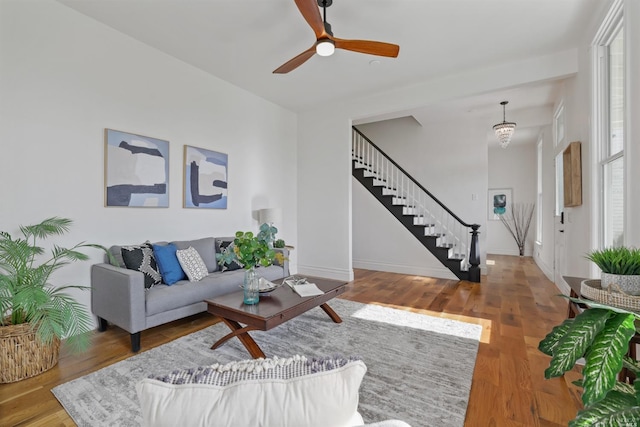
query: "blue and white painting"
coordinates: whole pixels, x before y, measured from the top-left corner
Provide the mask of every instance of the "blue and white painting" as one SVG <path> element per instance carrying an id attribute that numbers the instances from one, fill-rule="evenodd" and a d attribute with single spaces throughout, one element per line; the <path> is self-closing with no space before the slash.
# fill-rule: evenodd
<path id="1" fill-rule="evenodd" d="M 106 187 L 106 206 L 143 207 L 169 207 L 168 191 L 169 181 L 169 142 L 162 140 L 109 129 L 105 129 Z"/>
<path id="2" fill-rule="evenodd" d="M 223 153 L 185 145 L 184 158 L 185 156 L 185 169 L 184 208 L 202 208 L 223 209 L 227 208 L 228 162 L 228 155 Z"/>
<path id="3" fill-rule="evenodd" d="M 511 204 L 513 203 L 512 194 L 512 189 L 508 188 L 503 189 L 489 189 L 489 196 L 488 205 L 489 209 L 488 218 L 490 220 L 500 220 L 500 217 L 507 214 Z"/>

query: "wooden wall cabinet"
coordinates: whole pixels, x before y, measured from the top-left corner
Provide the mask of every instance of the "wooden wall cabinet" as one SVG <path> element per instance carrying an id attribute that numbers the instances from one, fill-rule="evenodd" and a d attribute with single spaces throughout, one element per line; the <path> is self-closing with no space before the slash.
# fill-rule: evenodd
<path id="1" fill-rule="evenodd" d="M 570 143 L 567 148 L 563 151 L 563 177 L 564 199 L 564 207 L 571 207 L 582 205 L 582 188 L 581 181 L 582 177 L 581 170 L 581 144 L 578 140 Z"/>

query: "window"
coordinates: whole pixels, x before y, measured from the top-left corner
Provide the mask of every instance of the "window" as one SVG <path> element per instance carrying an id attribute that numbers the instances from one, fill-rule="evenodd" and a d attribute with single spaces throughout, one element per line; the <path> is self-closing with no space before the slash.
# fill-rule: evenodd
<path id="1" fill-rule="evenodd" d="M 555 216 L 561 216 L 564 209 L 564 174 L 562 152 L 555 159 Z M 554 118 L 553 122 L 554 130 L 554 147 L 562 147 L 565 140 L 565 125 L 564 104 L 564 100 L 561 100 L 554 113 Z"/>
<path id="2" fill-rule="evenodd" d="M 555 147 L 560 146 L 564 143 L 565 131 L 564 108 L 563 102 L 560 103 L 554 115 L 554 120 L 555 136 L 554 143 Z"/>
<path id="3" fill-rule="evenodd" d="M 594 122 L 597 151 L 600 155 L 599 162 L 599 183 L 601 196 L 599 200 L 600 224 L 600 247 L 619 246 L 624 245 L 625 203 L 624 193 L 625 189 L 624 133 L 625 127 L 625 53 L 623 13 L 621 2 L 616 2 L 613 8 L 595 40 L 597 58 L 594 73 L 597 88 L 595 100 L 596 124 Z"/>

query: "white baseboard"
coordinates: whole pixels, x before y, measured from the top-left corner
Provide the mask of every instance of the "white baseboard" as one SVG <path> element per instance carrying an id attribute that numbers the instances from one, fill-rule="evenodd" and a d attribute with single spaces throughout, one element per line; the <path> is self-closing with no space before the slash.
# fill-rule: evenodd
<path id="1" fill-rule="evenodd" d="M 354 258 L 353 263 L 354 268 L 366 269 L 369 270 L 390 272 L 404 274 L 440 278 L 455 280 L 459 280 L 451 271 L 444 267 L 440 268 L 436 267 L 427 267 L 404 265 L 381 263 L 376 261 L 356 260 Z"/>
<path id="2" fill-rule="evenodd" d="M 563 280 L 565 279 L 561 279 L 561 283 L 559 284 L 555 283 L 556 286 L 559 290 L 561 292 L 565 295 L 569 296 L 570 294 L 571 289 L 569 285 Z"/>
<path id="3" fill-rule="evenodd" d="M 353 270 L 341 269 L 335 269 L 323 267 L 311 266 L 303 265 L 299 265 L 298 270 L 296 274 L 303 275 L 320 277 L 337 280 L 349 281 L 353 281 L 354 277 Z"/>
<path id="4" fill-rule="evenodd" d="M 535 255 L 533 257 L 535 262 L 549 280 L 553 282 L 554 280 L 554 274 L 553 269 L 548 266 L 541 258 Z"/>

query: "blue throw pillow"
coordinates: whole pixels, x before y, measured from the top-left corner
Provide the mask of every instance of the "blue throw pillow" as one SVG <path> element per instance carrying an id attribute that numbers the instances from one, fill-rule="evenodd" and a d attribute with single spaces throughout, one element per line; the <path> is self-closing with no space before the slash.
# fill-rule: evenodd
<path id="1" fill-rule="evenodd" d="M 186 275 L 181 267 L 176 254 L 177 248 L 174 244 L 170 243 L 166 245 L 153 245 L 153 249 L 158 267 L 162 276 L 163 282 L 168 285 L 172 285 L 178 281 L 186 278 Z"/>

